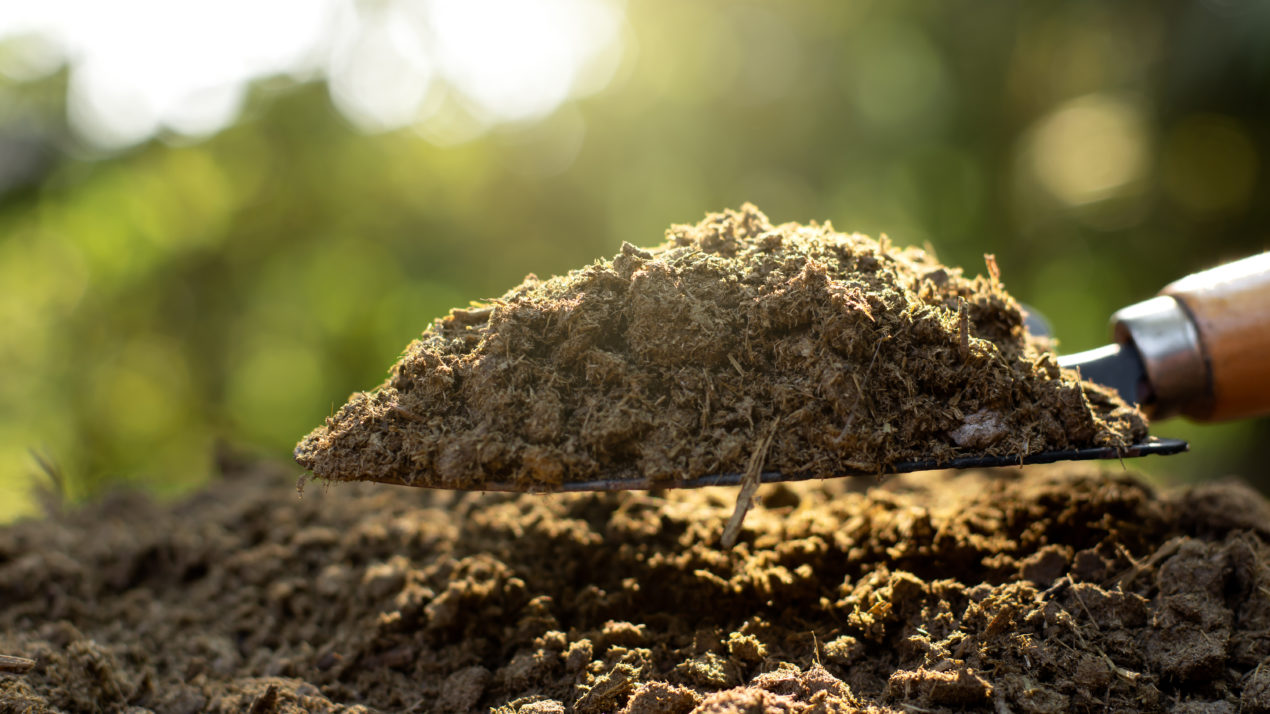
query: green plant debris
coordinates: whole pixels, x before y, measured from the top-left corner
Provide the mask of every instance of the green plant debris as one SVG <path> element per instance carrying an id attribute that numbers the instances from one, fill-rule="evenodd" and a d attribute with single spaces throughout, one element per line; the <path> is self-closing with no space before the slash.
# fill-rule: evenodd
<path id="1" fill-rule="evenodd" d="M 1047 341 L 1027 334 L 1019 304 L 1005 292 L 991 259 L 988 276 L 969 278 L 920 250 L 835 231 L 828 223 L 772 225 L 756 207 L 710 214 L 697 225 L 673 225 L 660 246 L 644 250 L 625 243 L 615 257 L 544 281 L 533 276 L 488 305 L 452 310 L 409 346 L 383 386 L 353 395 L 347 404 L 297 445 L 296 460 L 322 478 L 472 489 L 493 481 L 543 489 L 568 481 L 647 478 L 673 485 L 676 481 L 719 473 L 741 473 L 770 426 L 780 421 L 767 450 L 763 469 L 828 478 L 849 471 L 882 472 L 896 462 L 975 455 L 1018 456 L 1049 450 L 1128 445 L 1146 436 L 1145 418 L 1110 391 L 1058 367 Z"/>

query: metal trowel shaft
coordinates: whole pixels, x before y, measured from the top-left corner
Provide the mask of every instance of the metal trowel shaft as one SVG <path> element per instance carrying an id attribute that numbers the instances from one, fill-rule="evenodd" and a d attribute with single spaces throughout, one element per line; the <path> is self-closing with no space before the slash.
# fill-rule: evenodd
<path id="1" fill-rule="evenodd" d="M 1125 400 L 1141 405 L 1154 420 L 1180 414 L 1202 421 L 1218 421 L 1270 414 L 1270 253 L 1265 253 L 1185 277 L 1165 287 L 1158 297 L 1119 310 L 1112 318 L 1115 344 L 1059 358 L 1063 367 L 1079 368 L 1083 377 L 1116 389 Z"/>

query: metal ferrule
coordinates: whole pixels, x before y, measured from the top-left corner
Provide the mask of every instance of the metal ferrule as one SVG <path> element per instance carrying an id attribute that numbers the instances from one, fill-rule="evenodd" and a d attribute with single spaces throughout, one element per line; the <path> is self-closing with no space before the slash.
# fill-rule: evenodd
<path id="1" fill-rule="evenodd" d="M 1152 417 L 1158 419 L 1181 413 L 1203 412 L 1211 398 L 1212 389 L 1210 372 L 1197 328 L 1185 307 L 1172 296 L 1160 296 L 1121 309 L 1112 316 L 1116 342 L 1132 343 L 1140 354 L 1149 384 L 1149 394 L 1142 401 Z"/>

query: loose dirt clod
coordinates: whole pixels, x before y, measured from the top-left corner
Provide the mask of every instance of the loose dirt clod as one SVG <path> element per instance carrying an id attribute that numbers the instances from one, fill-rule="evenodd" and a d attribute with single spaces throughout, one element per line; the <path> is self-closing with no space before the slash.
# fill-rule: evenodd
<path id="1" fill-rule="evenodd" d="M 720 544 L 727 549 L 733 546 L 739 533 L 746 514 L 751 507 L 753 498 L 761 482 L 760 477 L 766 459 L 766 455 L 779 424 L 777 420 L 771 426 L 760 444 L 755 448 L 742 479 L 738 493 L 736 506 L 732 515 L 728 520 L 721 535 Z"/>
<path id="2" fill-rule="evenodd" d="M 645 251 L 625 243 L 617 257 L 545 281 L 533 276 L 489 305 L 452 311 L 410 345 L 386 382 L 371 393 L 360 393 L 297 446 L 295 459 L 324 479 L 380 481 L 430 487 L 477 488 L 490 481 L 536 488 L 597 478 L 647 478 L 667 482 L 720 473 L 739 473 L 772 424 L 781 423 L 766 455 L 765 469 L 825 477 L 851 472 L 880 472 L 896 462 L 967 455 L 1020 456 L 1047 450 L 1126 445 L 1146 436 L 1144 417 L 1108 391 L 1059 368 L 1044 342 L 1026 334 L 1019 305 L 1002 290 L 995 261 L 988 259 L 989 277 L 966 278 L 921 251 L 836 232 L 827 224 L 773 226 L 755 206 L 709 215 L 696 226 L 673 226 L 662 245 Z"/>
<path id="3" fill-rule="evenodd" d="M 464 494 L 357 484 L 295 496 L 285 469 L 255 467 L 221 480 L 186 502 L 164 506 L 125 496 L 51 519 L 0 528 L 0 652 L 21 653 L 37 662 L 26 674 L 0 674 L 0 711 L 38 712 L 436 712 L 561 713 L 940 712 L 1267 711 L 1270 705 L 1270 510 L 1262 496 L 1228 483 L 1161 495 L 1115 466 L 1110 476 L 1084 464 L 986 473 L 934 472 L 901 477 L 862 493 L 843 480 L 764 486 L 733 550 L 719 550 L 716 535 L 730 514 L 733 489 L 557 495 Z"/>

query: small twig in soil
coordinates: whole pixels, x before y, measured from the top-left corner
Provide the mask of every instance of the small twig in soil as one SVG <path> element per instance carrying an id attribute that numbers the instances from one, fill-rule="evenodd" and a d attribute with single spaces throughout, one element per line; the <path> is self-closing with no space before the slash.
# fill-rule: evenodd
<path id="1" fill-rule="evenodd" d="M 1080 645 L 1086 649 L 1091 649 L 1101 657 L 1113 673 L 1129 681 L 1136 681 L 1140 674 L 1119 666 L 1111 659 L 1101 647 L 1086 640 L 1081 632 L 1079 622 L 1067 611 L 1060 607 L 1060 612 L 1068 614 L 1072 631 Z M 1100 631 L 1099 627 L 1092 614 L 1077 591 L 1073 589 L 1071 592 L 1078 603 L 1088 616 L 1095 631 Z M 1060 640 L 1056 639 L 1054 641 L 1064 645 Z"/>
<path id="2" fill-rule="evenodd" d="M 1185 538 L 1178 536 L 1168 541 L 1149 557 L 1142 561 L 1133 561 L 1131 557 L 1126 556 L 1130 561 L 1131 567 L 1126 571 L 1115 577 L 1104 586 L 1109 587 L 1117 586 L 1127 591 L 1138 575 L 1156 567 L 1164 560 L 1176 553 Z"/>
<path id="3" fill-rule="evenodd" d="M 963 359 L 970 355 L 968 302 L 963 298 L 961 298 L 958 311 L 959 326 L 958 329 L 960 346 L 959 344 L 960 353 Z"/>
<path id="4" fill-rule="evenodd" d="M 23 674 L 31 670 L 35 666 L 36 661 L 28 658 L 6 655 L 0 655 L 0 673 L 17 674 Z"/>
<path id="5" fill-rule="evenodd" d="M 1076 589 L 1072 589 L 1071 592 L 1074 598 L 1088 617 L 1095 630 L 1101 631 L 1097 623 L 1096 619 L 1093 614 L 1089 609 Z"/>
<path id="6" fill-rule="evenodd" d="M 768 450 L 776 432 L 779 422 L 778 418 L 770 426 L 767 434 L 756 447 L 741 481 L 741 486 L 734 511 L 724 529 L 720 543 L 725 548 L 730 548 L 735 544 L 745 516 L 752 505 L 753 496 L 760 484 L 760 478 Z"/>

